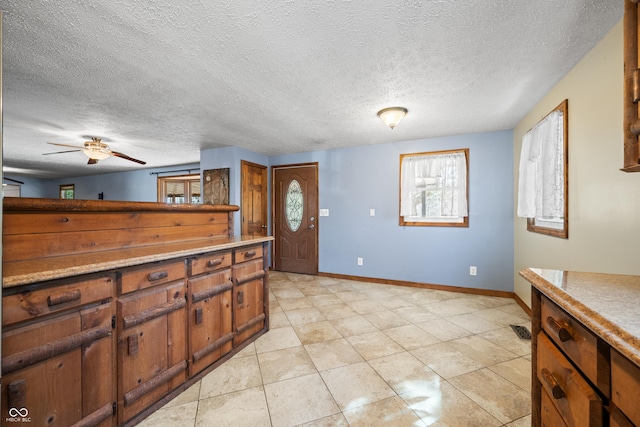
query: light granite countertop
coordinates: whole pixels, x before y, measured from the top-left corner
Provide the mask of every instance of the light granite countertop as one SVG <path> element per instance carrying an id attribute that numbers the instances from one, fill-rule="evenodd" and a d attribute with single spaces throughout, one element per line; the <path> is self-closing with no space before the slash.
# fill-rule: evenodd
<path id="1" fill-rule="evenodd" d="M 110 270 L 147 263 L 229 249 L 271 241 L 274 237 L 244 237 L 221 237 L 182 242 L 173 244 L 154 245 L 130 249 L 106 251 L 77 255 L 72 257 L 66 256 L 39 259 L 37 263 L 31 261 L 3 262 L 2 279 L 2 287 L 7 288 L 78 275 Z"/>
<path id="2" fill-rule="evenodd" d="M 640 276 L 579 272 L 533 268 L 528 268 L 520 271 L 520 275 L 529 281 L 534 287 L 583 324 L 594 333 L 640 367 Z"/>

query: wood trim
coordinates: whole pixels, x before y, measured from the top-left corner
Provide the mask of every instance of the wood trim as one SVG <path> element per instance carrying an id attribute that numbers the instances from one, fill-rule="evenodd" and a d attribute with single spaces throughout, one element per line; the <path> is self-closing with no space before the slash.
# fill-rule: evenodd
<path id="1" fill-rule="evenodd" d="M 513 298 L 516 302 L 525 312 L 527 314 L 528 314 L 530 318 L 532 315 L 532 310 L 518 295 L 514 293 Z"/>
<path id="2" fill-rule="evenodd" d="M 469 153 L 469 148 L 460 149 L 444 150 L 428 152 L 410 153 L 401 154 L 399 161 L 399 174 L 400 174 L 398 183 L 399 187 L 399 194 L 398 204 L 399 212 L 399 226 L 417 226 L 440 227 L 469 227 L 469 215 L 470 211 L 469 206 Z M 462 222 L 441 222 L 405 221 L 400 214 L 401 210 L 402 192 L 402 162 L 405 157 L 410 156 L 433 155 L 438 155 L 454 153 L 459 153 L 461 152 L 465 153 L 466 165 L 466 177 L 467 183 L 466 187 L 467 213 Z"/>
<path id="3" fill-rule="evenodd" d="M 470 288 L 427 283 L 375 278 L 360 276 L 356 276 L 322 272 L 318 272 L 318 276 L 349 280 L 370 282 L 374 283 L 410 287 L 435 290 L 440 290 L 454 292 L 477 295 L 490 296 L 515 299 L 515 293 L 506 291 L 493 290 Z"/>
<path id="4" fill-rule="evenodd" d="M 3 211 L 5 214 L 15 211 L 61 211 L 84 212 L 113 212 L 122 211 L 126 212 L 139 211 L 183 211 L 234 212 L 240 210 L 239 206 L 233 205 L 177 204 L 169 204 L 153 202 L 131 202 L 96 200 L 58 199 L 28 198 L 5 198 L 3 201 Z"/>
<path id="5" fill-rule="evenodd" d="M 175 365 L 155 376 L 153 378 L 130 391 L 124 395 L 124 405 L 127 406 L 132 404 L 143 396 L 159 386 L 169 381 L 169 380 L 187 369 L 187 360 L 182 360 Z"/>
<path id="6" fill-rule="evenodd" d="M 216 285 L 204 291 L 195 293 L 197 292 L 192 293 L 192 304 L 212 297 L 227 291 L 231 290 L 233 286 L 231 282 L 227 282 L 229 283 L 224 283 L 220 285 Z"/>
<path id="7" fill-rule="evenodd" d="M 637 135 L 633 133 L 632 126 L 638 121 L 638 107 L 634 99 L 634 87 L 637 83 L 634 78 L 634 74 L 637 75 L 638 67 L 638 6 L 636 1 L 629 0 L 625 0 L 624 5 L 623 28 L 623 41 L 624 71 L 623 78 L 624 82 L 623 103 L 623 147 L 624 159 L 622 171 L 629 172 L 640 172 L 640 149 Z"/>

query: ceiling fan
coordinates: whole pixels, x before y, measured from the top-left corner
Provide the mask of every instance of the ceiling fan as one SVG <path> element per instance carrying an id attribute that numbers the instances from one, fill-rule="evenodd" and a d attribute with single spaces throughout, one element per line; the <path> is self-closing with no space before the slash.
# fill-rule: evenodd
<path id="1" fill-rule="evenodd" d="M 82 151 L 89 159 L 88 164 L 97 164 L 99 160 L 103 160 L 112 156 L 118 157 L 144 165 L 147 162 L 136 159 L 119 152 L 111 150 L 108 144 L 102 142 L 101 138 L 95 137 L 91 137 L 91 141 L 85 141 L 83 147 L 75 145 L 64 144 L 48 142 L 48 144 L 59 146 L 76 148 L 75 150 L 71 150 L 49 153 L 43 153 L 43 155 L 67 153 L 70 152 Z"/>

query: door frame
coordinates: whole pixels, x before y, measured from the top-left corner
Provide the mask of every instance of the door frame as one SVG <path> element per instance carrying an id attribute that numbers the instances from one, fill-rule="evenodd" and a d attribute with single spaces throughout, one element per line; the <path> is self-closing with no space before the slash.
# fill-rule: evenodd
<path id="1" fill-rule="evenodd" d="M 245 211 L 244 200 L 244 195 L 243 195 L 245 184 L 245 175 L 244 177 L 245 166 L 257 167 L 258 168 L 263 169 L 266 174 L 265 179 L 264 193 L 262 199 L 262 206 L 263 216 L 265 220 L 264 224 L 267 228 L 264 229 L 264 236 L 268 235 L 269 228 L 269 222 L 268 199 L 270 197 L 268 188 L 269 178 L 269 172 L 268 167 L 257 163 L 241 160 L 240 165 L 241 174 L 240 197 L 240 214 L 241 230 L 240 234 L 243 235 L 243 231 L 244 223 L 243 219 Z"/>
<path id="2" fill-rule="evenodd" d="M 270 198 L 272 215 L 271 216 L 272 232 L 274 240 L 272 241 L 270 259 L 271 259 L 270 268 L 275 271 L 275 247 L 277 242 L 276 229 L 275 225 L 277 208 L 275 205 L 275 193 L 276 189 L 275 180 L 275 173 L 276 169 L 289 169 L 301 167 L 307 167 L 311 166 L 315 168 L 315 175 L 316 179 L 315 186 L 316 210 L 314 215 L 317 220 L 315 224 L 315 264 L 318 268 L 317 269 L 316 276 L 319 272 L 319 230 L 320 226 L 319 215 L 319 162 L 308 162 L 306 163 L 301 163 L 277 165 L 271 165 L 271 193 Z"/>

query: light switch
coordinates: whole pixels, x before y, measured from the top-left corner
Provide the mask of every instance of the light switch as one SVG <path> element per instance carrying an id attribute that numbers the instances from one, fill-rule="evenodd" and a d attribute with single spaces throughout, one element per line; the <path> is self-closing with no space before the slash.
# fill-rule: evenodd
<path id="1" fill-rule="evenodd" d="M 375 216 L 375 209 L 373 208 L 371 208 L 369 212 L 369 214 L 371 217 Z"/>
<path id="2" fill-rule="evenodd" d="M 329 209 L 321 209 L 319 210 L 319 214 L 322 218 L 322 216 L 329 216 Z"/>

